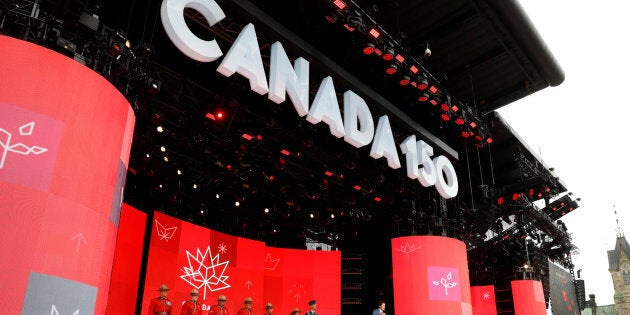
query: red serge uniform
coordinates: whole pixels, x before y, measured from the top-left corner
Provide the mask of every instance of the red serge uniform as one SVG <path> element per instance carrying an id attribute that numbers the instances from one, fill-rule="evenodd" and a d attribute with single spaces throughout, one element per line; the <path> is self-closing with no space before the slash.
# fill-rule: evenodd
<path id="1" fill-rule="evenodd" d="M 247 308 L 243 308 L 238 311 L 237 315 L 253 315 L 253 311 L 251 310 L 245 309 Z"/>
<path id="2" fill-rule="evenodd" d="M 202 308 L 200 303 L 191 301 L 192 300 L 188 300 L 182 305 L 181 314 L 182 315 L 201 315 L 201 312 Z"/>
<path id="3" fill-rule="evenodd" d="M 226 307 L 222 307 L 218 305 L 213 305 L 210 309 L 210 315 L 228 315 L 228 310 Z"/>
<path id="4" fill-rule="evenodd" d="M 171 311 L 172 305 L 171 301 L 166 298 L 162 298 L 158 297 L 151 300 L 149 307 L 148 315 L 171 315 Z"/>

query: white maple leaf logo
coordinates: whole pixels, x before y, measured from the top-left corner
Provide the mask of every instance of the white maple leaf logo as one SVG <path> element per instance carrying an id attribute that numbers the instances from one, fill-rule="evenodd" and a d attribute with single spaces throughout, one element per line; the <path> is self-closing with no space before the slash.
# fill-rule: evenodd
<path id="1" fill-rule="evenodd" d="M 32 153 L 38 155 L 48 151 L 49 149 L 38 146 L 32 146 L 30 147 L 22 143 L 11 144 L 11 142 L 13 135 L 8 131 L 0 127 L 0 146 L 2 149 L 2 153 L 0 156 L 0 169 L 3 168 L 7 156 L 9 152 L 11 152 L 23 155 L 28 155 Z M 19 127 L 19 132 L 20 136 L 31 136 L 33 132 L 35 126 L 35 122 L 30 122 L 26 124 Z"/>
<path id="2" fill-rule="evenodd" d="M 203 288 L 204 299 L 206 299 L 206 293 L 208 289 L 212 292 L 226 289 L 232 287 L 225 281 L 230 277 L 224 274 L 229 263 L 229 261 L 220 262 L 220 255 L 213 256 L 209 245 L 203 253 L 198 247 L 195 255 L 191 254 L 188 250 L 186 251 L 188 262 L 188 266 L 184 266 L 182 270 L 185 273 L 179 277 L 200 291 Z"/>
<path id="3" fill-rule="evenodd" d="M 482 295 L 482 297 L 484 300 L 488 300 L 491 296 L 492 295 L 488 292 L 484 292 Z"/>
<path id="4" fill-rule="evenodd" d="M 161 238 L 159 239 L 167 242 L 171 239 L 172 239 L 177 229 L 177 226 L 166 228 L 157 220 L 155 220 L 156 226 L 157 235 Z"/>
<path id="5" fill-rule="evenodd" d="M 59 312 L 54 304 L 51 307 L 50 315 L 60 315 Z M 73 313 L 71 314 L 73 315 L 79 315 L 79 309 L 78 309 Z"/>
<path id="6" fill-rule="evenodd" d="M 456 282 L 449 282 L 452 278 L 452 274 L 450 271 L 445 278 L 441 277 L 440 282 L 436 281 L 432 281 L 433 285 L 438 286 L 442 285 L 445 289 L 445 295 L 448 296 L 448 289 L 450 289 L 456 287 L 458 283 Z"/>
<path id="7" fill-rule="evenodd" d="M 274 270 L 277 268 L 280 258 L 272 259 L 271 255 L 272 254 L 268 253 L 264 261 L 264 269 L 270 270 Z"/>
<path id="8" fill-rule="evenodd" d="M 409 257 L 410 253 L 415 252 L 415 251 L 420 249 L 421 247 L 422 246 L 417 246 L 414 244 L 409 244 L 409 242 L 408 242 L 404 245 L 400 245 L 400 247 L 395 250 L 403 253 L 406 254 L 407 259 L 409 260 Z"/>

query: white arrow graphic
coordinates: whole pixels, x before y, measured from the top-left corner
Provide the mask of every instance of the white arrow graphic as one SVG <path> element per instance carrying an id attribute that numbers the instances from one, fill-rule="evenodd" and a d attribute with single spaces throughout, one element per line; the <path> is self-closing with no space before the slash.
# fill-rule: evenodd
<path id="1" fill-rule="evenodd" d="M 83 234 L 84 233 L 79 233 L 72 237 L 72 240 L 77 239 L 77 240 L 76 252 L 79 252 L 81 244 L 82 243 L 86 245 L 87 245 L 86 240 Z"/>
<path id="2" fill-rule="evenodd" d="M 245 286 L 246 285 L 248 290 L 250 290 L 250 288 L 253 284 L 252 282 L 248 280 L 248 281 L 245 282 Z"/>

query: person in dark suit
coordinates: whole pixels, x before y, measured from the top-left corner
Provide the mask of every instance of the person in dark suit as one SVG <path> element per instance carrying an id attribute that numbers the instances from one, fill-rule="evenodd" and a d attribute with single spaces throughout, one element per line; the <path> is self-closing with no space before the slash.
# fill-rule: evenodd
<path id="1" fill-rule="evenodd" d="M 312 300 L 308 302 L 308 303 L 310 310 L 305 313 L 305 315 L 317 315 L 316 310 L 316 300 Z"/>

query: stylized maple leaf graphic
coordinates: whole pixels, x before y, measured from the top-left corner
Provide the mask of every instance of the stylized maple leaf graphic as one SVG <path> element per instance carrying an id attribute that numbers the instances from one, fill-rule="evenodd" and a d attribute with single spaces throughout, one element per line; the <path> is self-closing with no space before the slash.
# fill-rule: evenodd
<path id="1" fill-rule="evenodd" d="M 445 287 L 445 295 L 448 296 L 448 289 L 450 289 L 456 287 L 458 283 L 456 282 L 447 282 L 452 279 L 452 274 L 450 271 L 445 278 L 441 278 L 440 282 L 436 281 L 432 281 L 433 284 L 437 286 L 441 285 L 440 284 Z"/>
<path id="2" fill-rule="evenodd" d="M 59 312 L 54 304 L 51 307 L 50 315 L 60 315 Z M 71 314 L 73 315 L 79 315 L 79 309 L 78 309 L 73 313 Z"/>
<path id="3" fill-rule="evenodd" d="M 218 246 L 218 251 L 222 253 L 220 254 L 225 254 L 227 251 L 227 247 L 224 243 L 220 243 Z"/>
<path id="4" fill-rule="evenodd" d="M 185 273 L 179 277 L 194 287 L 199 290 L 203 288 L 204 299 L 206 299 L 206 293 L 208 289 L 212 292 L 229 288 L 231 287 L 226 281 L 229 277 L 224 274 L 229 263 L 229 261 L 220 262 L 220 257 L 218 253 L 214 258 L 209 245 L 203 253 L 198 247 L 195 255 L 191 254 L 188 250 L 186 251 L 188 262 L 188 266 L 184 266 L 182 270 Z"/>
<path id="5" fill-rule="evenodd" d="M 157 220 L 155 220 L 156 226 L 157 235 L 161 238 L 159 239 L 167 242 L 171 239 L 172 239 L 177 229 L 177 226 L 166 228 Z"/>
<path id="6" fill-rule="evenodd" d="M 272 259 L 271 255 L 272 254 L 268 253 L 264 261 L 264 269 L 270 270 L 274 270 L 277 268 L 280 258 Z"/>
<path id="7" fill-rule="evenodd" d="M 484 292 L 482 295 L 482 297 L 484 300 L 488 300 L 491 296 L 492 295 L 488 292 Z"/>
<path id="8" fill-rule="evenodd" d="M 421 247 L 422 246 L 417 246 L 414 244 L 409 244 L 409 242 L 408 241 L 405 245 L 401 245 L 400 248 L 397 248 L 396 251 L 399 251 L 405 254 L 406 254 L 407 259 L 409 260 L 409 254 L 413 252 L 420 249 Z"/>
<path id="9" fill-rule="evenodd" d="M 11 140 L 13 136 L 10 132 L 0 127 L 0 147 L 3 149 L 2 154 L 0 157 L 0 169 L 3 168 L 6 158 L 9 152 L 17 153 L 23 155 L 28 155 L 32 153 L 38 155 L 48 151 L 48 149 L 43 147 L 35 146 L 30 147 L 22 143 L 11 144 Z M 28 136 L 32 135 L 35 126 L 35 122 L 31 122 L 26 124 L 19 127 L 19 134 L 22 136 Z"/>

